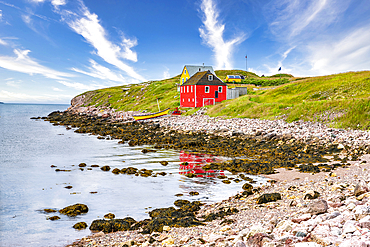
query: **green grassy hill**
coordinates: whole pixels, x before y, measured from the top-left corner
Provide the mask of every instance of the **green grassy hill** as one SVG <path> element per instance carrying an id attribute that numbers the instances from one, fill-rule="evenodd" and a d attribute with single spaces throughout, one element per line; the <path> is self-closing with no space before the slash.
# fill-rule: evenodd
<path id="1" fill-rule="evenodd" d="M 209 116 L 215 116 L 272 119 L 284 119 L 288 121 L 304 120 L 309 121 L 320 121 L 334 127 L 361 129 L 370 129 L 370 71 L 363 71 L 359 72 L 351 72 L 319 77 L 303 78 L 286 77 L 290 82 L 286 84 L 264 90 L 254 90 L 254 86 L 248 85 L 249 94 L 232 100 L 228 100 L 214 106 L 207 106 Z M 129 111 L 133 110 L 154 112 L 158 110 L 156 98 L 158 97 L 161 109 L 179 107 L 179 96 L 176 85 L 179 81 L 179 76 L 164 80 L 148 82 L 139 84 L 107 88 L 86 92 L 85 106 L 91 105 L 108 107 L 120 110 Z M 239 70 L 214 71 L 219 78 L 225 79 L 227 74 L 241 74 L 257 80 L 262 79 L 253 73 Z M 189 114 L 194 113 L 195 109 L 187 109 Z M 277 79 L 275 74 L 271 79 Z"/>

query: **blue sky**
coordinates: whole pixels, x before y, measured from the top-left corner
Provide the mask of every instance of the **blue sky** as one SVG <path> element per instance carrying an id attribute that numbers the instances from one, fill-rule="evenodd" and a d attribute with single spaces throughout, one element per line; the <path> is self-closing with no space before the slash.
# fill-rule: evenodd
<path id="1" fill-rule="evenodd" d="M 270 75 L 278 73 L 278 68 L 282 67 L 282 73 L 290 73 L 296 76 L 312 76 L 325 75 L 349 71 L 370 70 L 370 5 L 368 0 L 203 0 L 31 0 L 0 0 L 0 101 L 7 102 L 42 103 L 69 103 L 71 98 L 87 90 L 172 77 L 180 74 L 185 64 L 198 65 L 211 65 L 216 69 L 246 69 L 246 54 L 248 58 L 248 70 L 259 74 Z"/>

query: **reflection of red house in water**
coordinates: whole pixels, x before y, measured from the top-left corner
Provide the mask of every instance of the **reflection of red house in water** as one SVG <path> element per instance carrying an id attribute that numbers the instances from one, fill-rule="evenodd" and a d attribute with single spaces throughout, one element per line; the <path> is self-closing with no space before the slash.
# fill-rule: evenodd
<path id="1" fill-rule="evenodd" d="M 192 173 L 196 174 L 197 177 L 215 177 L 220 175 L 224 175 L 223 171 L 208 170 L 206 171 L 201 168 L 208 163 L 215 162 L 218 160 L 216 158 L 211 156 L 211 155 L 202 154 L 186 153 L 182 151 L 181 150 L 179 158 L 183 162 L 187 162 L 188 164 L 186 165 L 180 164 L 180 170 L 179 174 L 183 175 L 187 174 Z"/>

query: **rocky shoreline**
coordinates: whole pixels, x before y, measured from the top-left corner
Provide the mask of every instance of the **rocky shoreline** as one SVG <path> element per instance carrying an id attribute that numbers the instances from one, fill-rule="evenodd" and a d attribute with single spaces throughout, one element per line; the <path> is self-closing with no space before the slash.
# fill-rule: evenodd
<path id="1" fill-rule="evenodd" d="M 266 186 L 255 188 L 250 193 L 246 191 L 226 201 L 212 205 L 207 205 L 196 211 L 195 220 L 199 220 L 203 216 L 234 210 L 234 212 L 196 227 L 179 228 L 163 224 L 156 230 L 143 235 L 141 229 L 106 234 L 101 232 L 76 242 L 72 246 L 130 246 L 134 244 L 144 246 L 321 246 L 370 246 L 368 230 L 370 226 L 370 209 L 368 201 L 367 172 L 363 167 L 369 163 L 370 143 L 370 133 L 366 131 L 333 129 L 317 123 L 273 121 L 250 119 L 231 119 L 213 118 L 203 115 L 202 109 L 192 116 L 180 117 L 171 117 L 138 123 L 131 121 L 131 113 L 114 112 L 108 109 L 104 110 L 91 108 L 73 107 L 64 113 L 57 112 L 49 115 L 48 120 L 55 125 L 65 125 L 76 128 L 75 132 L 96 134 L 101 138 L 114 138 L 130 145 L 152 144 L 155 148 L 167 148 L 201 152 L 230 157 L 230 161 L 209 164 L 205 169 L 218 169 L 228 170 L 233 173 L 260 174 L 273 174 L 278 168 L 296 169 L 302 172 L 326 174 L 325 179 L 298 180 L 289 182 L 279 182 Z M 363 192 L 356 197 L 353 191 L 360 178 L 362 182 Z M 335 176 L 335 170 L 346 169 L 352 172 L 344 177 Z M 259 203 L 261 196 L 268 198 L 270 193 L 275 193 L 274 201 Z M 356 213 L 362 211 L 362 216 L 358 217 Z M 359 245 L 352 245 L 356 240 Z"/>

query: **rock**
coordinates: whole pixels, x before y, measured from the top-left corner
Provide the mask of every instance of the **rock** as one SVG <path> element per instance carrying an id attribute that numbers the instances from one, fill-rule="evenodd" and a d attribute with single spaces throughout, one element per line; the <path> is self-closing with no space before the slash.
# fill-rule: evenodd
<path id="1" fill-rule="evenodd" d="M 288 220 L 282 220 L 284 221 L 280 221 L 276 226 L 276 228 L 280 229 L 280 230 L 288 232 L 289 231 L 293 229 L 294 225 L 294 223 L 292 221 Z"/>
<path id="2" fill-rule="evenodd" d="M 225 232 L 231 230 L 231 227 L 227 225 L 228 226 L 223 226 L 220 230 L 220 231 Z"/>
<path id="3" fill-rule="evenodd" d="M 74 230 L 75 229 L 79 230 L 87 228 L 88 225 L 84 222 L 79 222 L 73 225 Z"/>
<path id="4" fill-rule="evenodd" d="M 364 199 L 365 198 L 369 198 L 370 196 L 370 192 L 365 192 L 367 193 L 362 194 L 355 198 L 360 201 Z"/>
<path id="5" fill-rule="evenodd" d="M 357 185 L 356 185 L 354 190 L 354 194 L 356 197 L 367 192 L 369 192 L 369 189 L 365 181 L 364 180 L 360 180 Z"/>
<path id="6" fill-rule="evenodd" d="M 315 199 L 315 200 L 310 203 L 308 207 L 309 207 L 308 213 L 310 213 L 314 215 L 325 213 L 326 213 L 328 209 L 328 205 L 326 201 L 324 200 Z"/>
<path id="7" fill-rule="evenodd" d="M 259 225 L 253 225 L 249 230 L 248 234 L 246 234 L 246 238 L 248 238 L 255 235 L 255 234 L 260 233 L 266 233 L 266 231 L 267 229 L 262 226 L 258 224 Z"/>
<path id="8" fill-rule="evenodd" d="M 338 144 L 337 149 L 341 149 L 339 150 L 345 149 L 344 145 L 342 144 Z"/>
<path id="9" fill-rule="evenodd" d="M 43 211 L 47 213 L 50 213 L 57 212 L 57 210 L 51 209 L 44 209 Z"/>
<path id="10" fill-rule="evenodd" d="M 314 242 L 302 242 L 294 244 L 294 247 L 321 247 L 323 246 Z"/>
<path id="11" fill-rule="evenodd" d="M 112 213 L 109 213 L 105 215 L 104 214 L 104 218 L 109 219 L 114 219 L 115 217 L 116 216 Z"/>
<path id="12" fill-rule="evenodd" d="M 163 241 L 162 240 L 162 244 L 173 245 L 174 244 L 174 240 L 171 235 L 168 237 L 168 238 Z"/>
<path id="13" fill-rule="evenodd" d="M 170 231 L 171 228 L 168 226 L 163 226 L 163 231 Z"/>
<path id="14" fill-rule="evenodd" d="M 82 167 L 86 167 L 86 163 L 81 163 L 77 166 Z"/>
<path id="15" fill-rule="evenodd" d="M 279 200 L 281 200 L 281 194 L 279 193 L 267 193 L 262 195 L 258 198 L 257 199 L 256 203 L 259 204 L 267 203 L 269 202 L 273 202 Z"/>
<path id="16" fill-rule="evenodd" d="M 310 190 L 311 191 L 307 191 L 305 196 L 304 197 L 305 201 L 307 199 L 311 199 L 310 200 L 318 198 L 320 195 L 320 193 L 316 191 Z"/>
<path id="17" fill-rule="evenodd" d="M 83 213 L 87 213 L 89 209 L 88 209 L 87 205 L 81 204 L 75 204 L 66 207 L 60 210 L 59 209 L 59 213 L 64 214 L 70 217 L 74 217 Z"/>
<path id="18" fill-rule="evenodd" d="M 306 221 L 310 219 L 311 219 L 311 214 L 304 214 L 299 217 L 294 219 L 292 219 L 292 222 L 300 224 L 298 223 L 301 223 L 302 221 Z"/>
<path id="19" fill-rule="evenodd" d="M 61 218 L 58 216 L 53 216 L 46 219 L 53 221 L 58 220 Z"/>
<path id="20" fill-rule="evenodd" d="M 110 170 L 110 166 L 104 166 L 100 168 L 102 171 L 109 171 Z"/>
<path id="21" fill-rule="evenodd" d="M 124 231 L 129 230 L 132 225 L 136 223 L 134 219 L 130 217 L 127 217 L 123 219 L 116 219 L 106 220 L 102 219 L 94 220 L 91 224 L 89 228 L 92 231 L 102 231 L 105 233 L 107 233 L 119 231 Z"/>
<path id="22" fill-rule="evenodd" d="M 350 233 L 354 233 L 357 229 L 355 225 L 354 225 L 356 221 L 347 221 L 343 226 L 343 228 L 342 233 L 345 234 Z"/>
<path id="23" fill-rule="evenodd" d="M 199 195 L 199 192 L 193 191 L 192 191 L 188 193 L 190 194 L 188 195 L 192 196 Z"/>
<path id="24" fill-rule="evenodd" d="M 360 205 L 357 206 L 353 209 L 355 217 L 356 220 L 360 220 L 365 217 L 365 216 L 370 215 L 370 206 Z"/>
<path id="25" fill-rule="evenodd" d="M 249 247 L 257 247 L 262 246 L 264 242 L 264 238 L 268 238 L 267 234 L 263 233 L 257 233 L 248 238 L 247 245 Z"/>
<path id="26" fill-rule="evenodd" d="M 71 186 L 66 186 L 63 188 L 70 189 L 74 187 Z"/>
<path id="27" fill-rule="evenodd" d="M 185 205 L 190 204 L 190 201 L 186 200 L 178 199 L 180 200 L 176 200 L 174 203 L 175 206 L 180 207 L 184 206 Z"/>
<path id="28" fill-rule="evenodd" d="M 112 171 L 113 174 L 118 174 L 122 171 L 120 169 L 116 168 L 115 167 Z"/>
<path id="29" fill-rule="evenodd" d="M 239 241 L 235 243 L 234 246 L 235 247 L 246 247 L 246 243 L 245 245 L 244 241 Z"/>
<path id="30" fill-rule="evenodd" d="M 160 164 L 164 166 L 167 166 L 168 165 L 168 161 L 161 161 Z"/>

